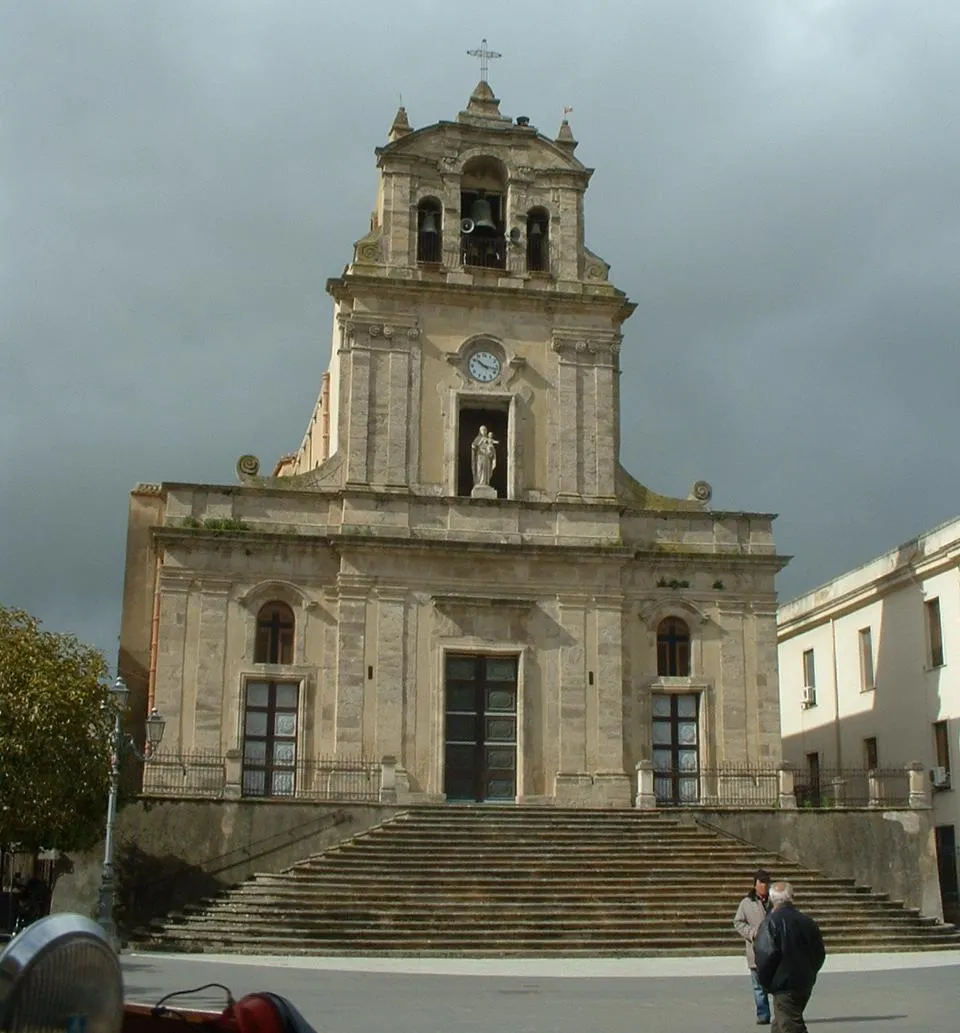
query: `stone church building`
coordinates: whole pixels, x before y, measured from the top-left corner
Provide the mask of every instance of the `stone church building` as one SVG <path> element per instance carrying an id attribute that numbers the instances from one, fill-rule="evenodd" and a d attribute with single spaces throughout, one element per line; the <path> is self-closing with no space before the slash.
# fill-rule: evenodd
<path id="1" fill-rule="evenodd" d="M 707 773 L 732 765 L 780 760 L 775 575 L 785 562 L 774 549 L 771 515 L 710 510 L 711 486 L 699 481 L 683 499 L 656 495 L 619 466 L 620 358 L 624 324 L 636 307 L 608 280 L 609 266 L 585 246 L 584 195 L 591 178 L 566 119 L 553 140 L 521 118 L 507 118 L 484 80 L 455 119 L 413 130 L 402 107 L 377 155 L 379 187 L 370 226 L 342 275 L 327 281 L 334 316 L 330 360 L 302 444 L 267 470 L 250 455 L 237 463 L 237 484 L 140 484 L 131 494 L 120 658 L 140 714 L 156 706 L 167 720 L 163 749 L 185 758 L 228 758 L 234 796 L 309 796 L 319 773 L 394 757 L 399 802 L 480 801 L 626 807 L 636 802 L 638 769 L 649 772 L 659 803 L 697 802 Z"/>

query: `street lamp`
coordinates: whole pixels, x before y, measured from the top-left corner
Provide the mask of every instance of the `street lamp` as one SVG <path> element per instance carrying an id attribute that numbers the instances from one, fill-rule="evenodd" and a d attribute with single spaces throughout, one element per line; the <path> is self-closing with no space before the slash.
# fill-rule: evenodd
<path id="1" fill-rule="evenodd" d="M 146 720 L 146 747 L 143 754 L 137 747 L 132 738 L 123 731 L 122 720 L 129 696 L 129 691 L 122 677 L 118 676 L 110 690 L 114 703 L 114 723 L 110 738 L 111 764 L 104 855 L 99 896 L 97 921 L 113 946 L 117 947 L 119 943 L 113 913 L 115 883 L 114 862 L 114 833 L 120 778 L 120 764 L 123 751 L 127 749 L 142 761 L 146 761 L 162 740 L 165 724 L 165 720 L 154 707 Z"/>

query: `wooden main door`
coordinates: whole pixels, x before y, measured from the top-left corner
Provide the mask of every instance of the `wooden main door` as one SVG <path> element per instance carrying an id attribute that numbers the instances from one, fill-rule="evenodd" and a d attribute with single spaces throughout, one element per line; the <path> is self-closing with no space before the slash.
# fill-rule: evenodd
<path id="1" fill-rule="evenodd" d="M 652 735 L 654 774 L 654 790 L 658 803 L 669 805 L 698 803 L 700 795 L 699 694 L 664 693 L 652 695 L 653 720 Z"/>
<path id="2" fill-rule="evenodd" d="M 445 714 L 444 789 L 447 801 L 496 802 L 515 802 L 517 793 L 517 657 L 462 654 L 447 654 L 445 664 Z"/>

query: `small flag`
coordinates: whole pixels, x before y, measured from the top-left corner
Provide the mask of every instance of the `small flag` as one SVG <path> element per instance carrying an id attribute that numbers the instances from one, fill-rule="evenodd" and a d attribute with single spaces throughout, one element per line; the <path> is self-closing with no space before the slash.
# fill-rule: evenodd
<path id="1" fill-rule="evenodd" d="M 574 111 L 574 108 L 571 106 L 563 106 L 563 115 L 565 119 L 566 116 Z"/>

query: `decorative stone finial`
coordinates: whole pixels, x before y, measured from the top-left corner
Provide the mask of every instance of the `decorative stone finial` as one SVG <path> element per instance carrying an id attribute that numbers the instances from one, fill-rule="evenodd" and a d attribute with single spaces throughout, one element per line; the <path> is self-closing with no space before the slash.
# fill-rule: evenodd
<path id="1" fill-rule="evenodd" d="M 412 128 L 409 122 L 405 107 L 401 104 L 392 123 L 389 133 L 389 140 L 392 142 L 412 132 Z"/>
<path id="2" fill-rule="evenodd" d="M 479 125 L 488 125 L 492 123 L 498 123 L 506 125 L 512 124 L 511 119 L 502 115 L 499 110 L 500 101 L 495 96 L 490 86 L 485 80 L 480 80 L 470 97 L 467 108 L 459 113 L 458 122 Z"/>
<path id="3" fill-rule="evenodd" d="M 574 137 L 569 123 L 566 117 L 563 118 L 555 143 L 571 154 L 574 152 L 578 144 Z"/>

